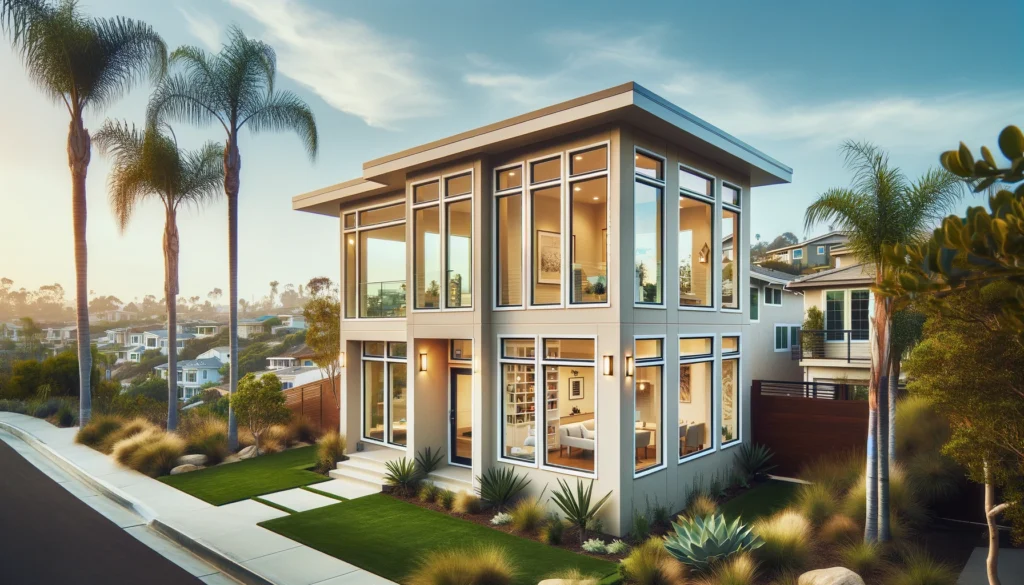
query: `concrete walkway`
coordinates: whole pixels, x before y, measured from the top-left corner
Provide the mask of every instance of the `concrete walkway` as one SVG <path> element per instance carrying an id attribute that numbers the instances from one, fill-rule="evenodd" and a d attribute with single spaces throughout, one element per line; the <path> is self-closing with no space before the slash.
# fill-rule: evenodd
<path id="1" fill-rule="evenodd" d="M 23 439 L 63 470 L 81 480 L 98 493 L 111 499 L 144 518 L 152 528 L 176 541 L 238 580 L 247 583 L 286 585 L 338 585 L 345 584 L 388 585 L 392 582 L 260 527 L 256 523 L 287 513 L 254 501 L 249 501 L 217 507 L 116 463 L 112 458 L 73 441 L 77 428 L 60 429 L 39 418 L 0 411 L 0 427 Z M 312 499 L 322 506 L 337 502 L 309 492 L 311 499 L 289 494 L 284 499 L 306 502 L 301 506 L 309 510 Z M 280 499 L 283 492 L 270 497 Z"/>

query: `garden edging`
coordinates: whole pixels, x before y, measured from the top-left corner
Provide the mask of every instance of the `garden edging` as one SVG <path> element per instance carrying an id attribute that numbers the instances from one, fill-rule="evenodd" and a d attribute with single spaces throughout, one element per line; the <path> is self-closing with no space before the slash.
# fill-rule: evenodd
<path id="1" fill-rule="evenodd" d="M 10 433 L 23 441 L 64 471 L 119 505 L 142 517 L 150 528 L 180 545 L 217 568 L 247 585 L 273 585 L 275 584 L 226 556 L 216 549 L 161 521 L 148 507 L 89 474 L 67 459 L 30 433 L 6 421 L 0 421 L 0 429 Z"/>

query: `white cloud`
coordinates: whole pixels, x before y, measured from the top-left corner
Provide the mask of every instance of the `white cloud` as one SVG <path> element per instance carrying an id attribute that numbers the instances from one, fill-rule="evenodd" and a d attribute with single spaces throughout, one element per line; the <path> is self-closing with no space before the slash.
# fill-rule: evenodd
<path id="1" fill-rule="evenodd" d="M 178 8 L 185 19 L 188 29 L 208 50 L 215 51 L 219 51 L 222 45 L 221 40 L 221 26 L 212 18 L 205 14 L 194 14 L 182 8 Z"/>
<path id="2" fill-rule="evenodd" d="M 424 67 L 410 46 L 402 40 L 385 36 L 358 20 L 339 17 L 296 1 L 278 0 L 227 0 L 264 26 L 270 42 L 276 50 L 281 73 L 308 87 L 333 107 L 361 118 L 371 126 L 392 127 L 399 121 L 436 114 L 443 100 L 424 73 Z"/>
<path id="3" fill-rule="evenodd" d="M 658 50 L 658 39 L 665 31 L 655 28 L 631 36 L 573 31 L 557 31 L 542 35 L 542 40 L 559 58 L 552 70 L 530 75 L 514 71 L 476 55 L 469 61 L 474 70 L 463 77 L 467 84 L 485 89 L 500 98 L 529 107 L 538 107 L 630 80 L 637 81 L 680 106 L 739 137 L 759 141 L 798 141 L 813 147 L 833 147 L 844 139 L 868 139 L 890 149 L 948 147 L 950 137 L 990 139 L 1007 121 L 1022 115 L 1019 97 L 1008 92 L 962 93 L 923 97 L 904 95 L 866 95 L 837 100 L 812 100 L 794 93 L 790 80 L 780 82 L 764 76 L 753 78 L 731 78 Z"/>

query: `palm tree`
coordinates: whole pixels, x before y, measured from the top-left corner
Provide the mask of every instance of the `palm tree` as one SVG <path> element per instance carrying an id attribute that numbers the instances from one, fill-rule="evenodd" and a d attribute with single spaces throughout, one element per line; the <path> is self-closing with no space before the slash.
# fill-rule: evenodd
<path id="1" fill-rule="evenodd" d="M 27 70 L 30 78 L 51 99 L 65 106 L 70 117 L 67 152 L 72 181 L 72 206 L 76 279 L 77 343 L 80 383 L 80 425 L 87 423 L 91 415 L 91 363 L 88 307 L 86 220 L 86 177 L 91 154 L 90 135 L 83 122 L 83 113 L 88 108 L 98 112 L 121 96 L 148 73 L 156 80 L 165 74 L 167 62 L 166 47 L 160 36 L 144 23 L 121 17 L 105 19 L 90 18 L 80 13 L 75 0 L 62 0 L 55 5 L 43 0 L 0 0 L 0 23 Z"/>
<path id="2" fill-rule="evenodd" d="M 241 159 L 238 144 L 240 130 L 246 126 L 252 132 L 291 130 L 298 134 L 311 160 L 315 160 L 318 147 L 318 135 L 314 117 L 308 105 L 293 93 L 286 91 L 275 91 L 276 55 L 270 46 L 257 40 L 248 38 L 236 26 L 228 30 L 228 41 L 218 54 L 209 54 L 198 48 L 190 46 L 179 47 L 170 56 L 170 63 L 180 65 L 182 70 L 165 78 L 157 88 L 150 101 L 149 118 L 155 120 L 165 117 L 202 125 L 219 122 L 227 135 L 223 156 L 224 188 L 228 205 L 229 261 L 229 325 L 230 367 L 229 392 L 232 396 L 238 383 L 238 343 L 237 326 L 239 301 L 237 288 L 238 244 L 238 200 Z M 233 408 L 229 407 L 229 447 L 237 448 L 237 424 Z"/>
<path id="3" fill-rule="evenodd" d="M 138 206 L 150 198 L 157 198 L 164 207 L 165 219 L 163 243 L 165 270 L 165 292 L 168 339 L 168 409 L 167 430 L 175 430 L 177 425 L 177 308 L 175 300 L 179 291 L 178 278 L 179 236 L 177 225 L 177 212 L 183 207 L 201 205 L 218 196 L 223 179 L 222 146 L 211 141 L 195 152 L 179 150 L 173 131 L 168 135 L 161 132 L 159 126 L 149 126 L 144 130 L 108 120 L 94 138 L 100 153 L 113 157 L 113 167 L 108 180 L 111 206 L 120 229 L 124 231 Z"/>
<path id="4" fill-rule="evenodd" d="M 896 311 L 892 316 L 890 350 L 892 357 L 890 369 L 888 400 L 888 455 L 891 460 L 897 460 L 895 446 L 895 422 L 896 404 L 901 366 L 901 362 L 922 339 L 925 315 L 911 308 L 905 308 Z"/>
<path id="5" fill-rule="evenodd" d="M 867 501 L 865 541 L 889 540 L 888 477 L 889 466 L 888 445 L 889 416 L 879 416 L 880 401 L 888 411 L 888 377 L 891 365 L 890 329 L 893 311 L 893 298 L 879 295 L 877 288 L 891 268 L 882 255 L 883 248 L 919 241 L 927 237 L 927 230 L 942 218 L 963 195 L 963 182 L 944 170 L 930 170 L 914 182 L 909 181 L 898 168 L 890 167 L 887 153 L 872 144 L 848 141 L 841 146 L 846 166 L 854 174 L 851 187 L 828 189 L 805 211 L 805 226 L 808 231 L 822 223 L 830 223 L 848 235 L 850 249 L 860 260 L 873 268 L 876 283 L 871 350 L 871 372 L 869 386 L 869 422 L 866 465 Z"/>

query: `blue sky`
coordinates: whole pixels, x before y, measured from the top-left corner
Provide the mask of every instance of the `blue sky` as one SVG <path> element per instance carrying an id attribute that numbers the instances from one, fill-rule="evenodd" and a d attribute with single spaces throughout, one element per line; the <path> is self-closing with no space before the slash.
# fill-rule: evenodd
<path id="1" fill-rule="evenodd" d="M 322 0 L 227 0 L 156 2 L 92 0 L 82 6 L 95 16 L 122 15 L 150 22 L 173 48 L 183 43 L 216 48 L 229 22 L 275 46 L 279 61 L 279 86 L 298 92 L 314 108 L 321 136 L 320 157 L 310 164 L 294 135 L 242 136 L 240 292 L 244 298 L 264 296 L 270 280 L 298 284 L 320 274 L 338 279 L 338 221 L 290 211 L 291 196 L 359 175 L 362 161 L 633 79 L 794 168 L 793 184 L 754 190 L 752 231 L 768 240 L 785 230 L 803 236 L 803 209 L 820 191 L 849 182 L 836 150 L 844 139 L 870 140 L 889 150 L 893 161 L 914 177 L 936 163 L 938 154 L 964 140 L 972 146 L 991 145 L 1006 123 L 1024 124 L 1023 80 L 1015 74 L 1024 50 L 1018 26 L 1024 21 L 1024 4 L 1008 0 L 988 2 L 982 11 L 958 2 L 481 2 L 341 2 Z M 69 179 L 65 151 L 67 120 L 65 112 L 40 96 L 5 43 L 0 49 L 0 128 L 0 274 L 28 288 L 59 281 L 71 293 L 73 277 Z M 107 162 L 94 151 L 89 177 L 90 289 L 127 300 L 162 291 L 161 214 L 158 203 L 143 208 L 124 234 L 117 232 L 106 197 Z M 215 287 L 226 289 L 226 205 L 222 200 L 179 218 L 182 239 L 181 294 L 204 296 Z M 91 113 L 87 123 L 95 130 L 106 116 L 141 122 L 150 88 L 143 86 L 103 114 Z M 208 139 L 223 140 L 215 128 L 176 128 L 183 143 L 193 147 Z"/>

